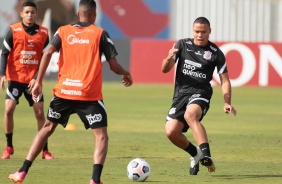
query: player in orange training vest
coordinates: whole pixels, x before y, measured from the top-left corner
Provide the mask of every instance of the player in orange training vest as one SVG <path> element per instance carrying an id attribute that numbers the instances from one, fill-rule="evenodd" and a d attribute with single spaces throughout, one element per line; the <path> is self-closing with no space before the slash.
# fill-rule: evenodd
<path id="1" fill-rule="evenodd" d="M 29 105 L 33 107 L 38 126 L 38 131 L 42 128 L 45 121 L 44 111 L 43 94 L 40 98 L 39 101 L 35 103 L 32 99 L 31 90 L 35 83 L 36 75 L 38 71 L 41 58 L 44 50 L 49 43 L 48 33 L 48 29 L 35 23 L 35 20 L 37 12 L 37 6 L 32 2 L 28 1 L 22 4 L 22 10 L 20 14 L 22 18 L 22 22 L 11 25 L 4 41 L 4 45 L 2 50 L 0 71 L 1 79 L 1 87 L 4 92 L 5 87 L 4 83 L 8 80 L 8 86 L 6 94 L 4 118 L 4 128 L 6 136 L 7 144 L 1 157 L 3 159 L 9 159 L 14 152 L 13 142 L 12 142 L 14 123 L 13 117 L 16 106 L 19 102 L 19 99 L 23 93 L 29 104 Z M 48 150 L 48 146 L 47 142 L 44 144 L 42 158 L 45 159 L 53 159 L 53 157 Z"/>
<path id="2" fill-rule="evenodd" d="M 23 182 L 24 179 L 32 163 L 35 159 L 42 148 L 44 143 L 47 139 L 54 131 L 59 123 L 64 127 L 67 125 L 69 117 L 72 113 L 78 114 L 86 129 L 91 128 L 95 139 L 95 145 L 93 158 L 94 162 L 93 166 L 92 177 L 89 184 L 102 184 L 100 179 L 108 148 L 107 119 L 107 115 L 102 94 L 102 65 L 101 56 L 104 54 L 111 70 L 117 74 L 122 76 L 124 85 L 127 87 L 132 85 L 132 78 L 129 72 L 122 67 L 116 60 L 117 51 L 107 32 L 101 28 L 93 25 L 96 17 L 96 4 L 94 0 L 81 0 L 79 6 L 79 16 L 80 22 L 70 25 L 60 27 L 56 33 L 50 45 L 44 54 L 41 63 L 37 79 L 32 92 L 35 101 L 42 92 L 42 80 L 50 60 L 52 54 L 56 51 L 60 51 L 60 57 L 58 62 L 59 70 L 57 83 L 53 91 L 54 96 L 50 104 L 46 122 L 44 126 L 38 133 L 35 138 L 24 163 L 20 169 L 15 173 L 9 175 L 9 178 L 15 182 Z"/>

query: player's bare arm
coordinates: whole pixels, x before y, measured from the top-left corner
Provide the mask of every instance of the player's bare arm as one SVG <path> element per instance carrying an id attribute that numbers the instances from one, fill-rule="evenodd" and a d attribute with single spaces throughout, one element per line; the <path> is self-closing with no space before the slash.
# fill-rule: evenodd
<path id="1" fill-rule="evenodd" d="M 4 42 L 7 43 L 3 46 L 1 56 L 0 70 L 1 80 L 1 86 L 3 92 L 5 89 L 6 75 L 6 71 L 7 67 L 8 57 L 10 53 L 10 50 L 14 49 L 13 48 L 13 39 L 12 28 L 9 28 L 8 32 L 7 33 Z M 7 49 L 5 45 L 7 45 L 10 49 Z"/>
<path id="2" fill-rule="evenodd" d="M 51 44 L 50 44 L 47 49 L 44 53 L 41 60 L 38 72 L 38 75 L 36 81 L 37 82 L 43 83 L 42 82 L 43 79 L 48 66 L 53 53 L 56 52 L 56 47 L 55 47 Z"/>
<path id="3" fill-rule="evenodd" d="M 3 92 L 5 89 L 5 84 L 6 78 L 7 77 L 3 76 L 1 78 L 1 88 Z"/>
<path id="4" fill-rule="evenodd" d="M 110 59 L 109 60 L 108 62 L 110 66 L 110 69 L 114 72 L 119 75 L 122 75 L 123 81 L 121 82 L 125 85 L 124 86 L 128 87 L 132 85 L 133 83 L 133 82 L 130 72 L 129 72 L 122 67 L 117 61 L 115 57 L 114 57 Z"/>
<path id="5" fill-rule="evenodd" d="M 31 91 L 35 83 L 35 79 L 33 79 L 29 82 L 28 87 L 29 93 L 31 93 Z"/>
<path id="6" fill-rule="evenodd" d="M 229 114 L 229 112 L 235 116 L 237 112 L 235 108 L 231 105 L 231 84 L 229 78 L 228 73 L 222 73 L 224 74 L 220 74 L 221 86 L 224 99 L 224 105 L 223 109 L 225 113 Z"/>
<path id="7" fill-rule="evenodd" d="M 162 72 L 165 73 L 169 72 L 174 65 L 175 63 L 174 59 L 174 55 L 179 51 L 177 50 L 179 49 L 175 48 L 175 43 L 174 43 L 172 48 L 169 50 L 168 55 L 163 61 L 162 64 Z"/>
<path id="8" fill-rule="evenodd" d="M 44 77 L 46 70 L 48 66 L 53 53 L 57 50 L 56 49 L 53 45 L 49 45 L 49 46 L 45 52 L 44 53 L 41 60 L 38 72 L 38 75 L 34 85 L 31 92 L 33 97 L 33 100 L 36 102 L 38 98 L 38 96 L 42 94 L 42 81 Z"/>

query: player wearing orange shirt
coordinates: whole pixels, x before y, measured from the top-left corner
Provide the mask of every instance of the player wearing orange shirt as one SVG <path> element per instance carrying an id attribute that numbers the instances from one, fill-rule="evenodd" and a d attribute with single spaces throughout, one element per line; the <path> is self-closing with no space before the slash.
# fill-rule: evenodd
<path id="1" fill-rule="evenodd" d="M 29 105 L 33 107 L 39 130 L 41 129 L 45 121 L 43 106 L 44 107 L 43 101 L 44 101 L 43 95 L 36 104 L 32 99 L 31 90 L 35 82 L 35 78 L 43 52 L 49 43 L 48 34 L 48 29 L 35 23 L 37 8 L 33 2 L 26 1 L 22 6 L 22 10 L 20 14 L 22 18 L 22 22 L 11 25 L 4 41 L 3 50 L 1 56 L 0 74 L 1 76 L 1 87 L 4 92 L 5 86 L 5 81 L 8 81 L 8 86 L 6 94 L 4 118 L 4 128 L 6 136 L 7 145 L 1 158 L 4 159 L 9 159 L 14 152 L 13 142 L 12 142 L 14 123 L 13 117 L 16 106 L 19 102 L 19 99 L 23 93 L 29 104 Z M 53 157 L 48 150 L 47 141 L 43 149 L 42 159 L 53 159 Z"/>
<path id="2" fill-rule="evenodd" d="M 34 140 L 24 163 L 20 169 L 15 173 L 9 175 L 9 178 L 15 182 L 22 183 L 32 163 L 39 153 L 48 137 L 54 132 L 58 124 L 66 126 L 69 118 L 72 113 L 78 114 L 86 129 L 91 128 L 95 139 L 95 145 L 93 158 L 94 162 L 92 176 L 89 184 L 102 184 L 100 179 L 108 148 L 107 117 L 105 106 L 103 102 L 102 89 L 102 65 L 101 56 L 104 54 L 111 70 L 117 74 L 122 76 L 123 82 L 126 87 L 131 86 L 133 82 L 130 73 L 119 64 L 116 59 L 117 51 L 107 32 L 93 24 L 96 18 L 96 4 L 94 0 L 81 0 L 79 4 L 79 16 L 80 22 L 70 25 L 60 27 L 54 36 L 52 41 L 42 58 L 37 78 L 33 89 L 32 90 L 33 98 L 35 101 L 42 92 L 42 82 L 44 74 L 47 68 L 52 55 L 56 51 L 60 51 L 60 57 L 58 62 L 59 70 L 57 83 L 53 91 L 54 96 L 50 104 L 46 121 L 44 126 L 37 134 Z"/>

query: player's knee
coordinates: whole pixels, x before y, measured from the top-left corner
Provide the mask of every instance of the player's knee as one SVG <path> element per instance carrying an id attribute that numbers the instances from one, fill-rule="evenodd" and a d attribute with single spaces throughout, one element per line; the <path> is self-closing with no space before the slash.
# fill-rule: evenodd
<path id="1" fill-rule="evenodd" d="M 10 108 L 6 108 L 5 111 L 5 115 L 9 117 L 12 117 L 14 113 L 14 110 L 16 109 Z"/>
<path id="2" fill-rule="evenodd" d="M 103 134 L 98 136 L 97 135 L 96 140 L 100 142 L 105 142 L 106 144 L 109 140 L 109 136 L 107 134 Z"/>
<path id="3" fill-rule="evenodd" d="M 45 129 L 43 130 L 47 132 L 51 135 L 53 133 L 56 128 L 58 124 L 51 122 L 48 120 L 46 120 L 42 128 L 43 129 Z"/>
<path id="4" fill-rule="evenodd" d="M 184 118 L 186 122 L 187 122 L 189 126 L 193 126 L 194 123 L 198 122 L 196 117 L 195 113 L 187 112 L 184 114 Z"/>
<path id="5" fill-rule="evenodd" d="M 176 131 L 168 127 L 166 127 L 166 134 L 167 138 L 171 139 L 172 138 L 175 136 L 176 132 Z"/>
<path id="6" fill-rule="evenodd" d="M 35 112 L 35 116 L 37 120 L 44 120 L 45 119 L 44 112 L 40 110 L 36 111 Z"/>

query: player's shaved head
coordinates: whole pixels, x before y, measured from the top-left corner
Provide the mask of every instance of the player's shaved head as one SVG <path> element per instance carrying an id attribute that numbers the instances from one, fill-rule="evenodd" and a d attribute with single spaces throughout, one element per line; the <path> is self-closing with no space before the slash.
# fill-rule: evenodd
<path id="1" fill-rule="evenodd" d="M 96 2 L 93 0 L 81 0 L 79 4 L 79 10 L 78 14 L 81 22 L 87 22 L 91 23 L 91 24 L 95 22 L 96 16 Z"/>
<path id="2" fill-rule="evenodd" d="M 204 17 L 199 17 L 194 21 L 194 25 L 196 23 L 203 24 L 207 24 L 210 28 L 210 23 L 208 19 Z"/>
<path id="3" fill-rule="evenodd" d="M 93 0 L 81 0 L 79 4 L 79 9 L 80 13 L 87 14 L 92 13 L 90 12 L 96 11 L 96 2 Z"/>

